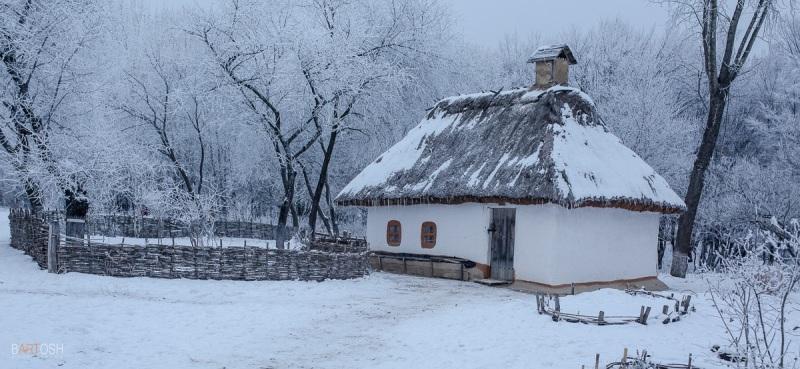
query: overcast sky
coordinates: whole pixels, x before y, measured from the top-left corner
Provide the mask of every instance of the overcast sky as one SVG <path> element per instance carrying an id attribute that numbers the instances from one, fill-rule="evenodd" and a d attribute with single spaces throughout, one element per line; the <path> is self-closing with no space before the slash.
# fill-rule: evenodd
<path id="1" fill-rule="evenodd" d="M 661 6 L 646 0 L 478 0 L 439 0 L 451 7 L 457 19 L 456 27 L 469 39 L 481 44 L 494 45 L 506 35 L 517 34 L 523 37 L 537 32 L 544 35 L 551 33 L 557 35 L 574 27 L 583 28 L 594 26 L 599 20 L 618 18 L 637 27 L 647 29 L 664 26 L 668 18 L 668 11 Z"/>
<path id="2" fill-rule="evenodd" d="M 440 0 L 445 6 L 449 6 L 454 13 L 456 31 L 462 32 L 466 38 L 479 44 L 493 46 L 507 35 L 517 34 L 522 37 L 535 33 L 557 35 L 574 27 L 581 28 L 591 27 L 600 20 L 618 18 L 635 26 L 647 29 L 654 27 L 663 27 L 667 19 L 667 11 L 662 7 L 647 0 Z M 156 11 L 166 8 L 188 6 L 204 6 L 220 0 L 140 0 Z"/>

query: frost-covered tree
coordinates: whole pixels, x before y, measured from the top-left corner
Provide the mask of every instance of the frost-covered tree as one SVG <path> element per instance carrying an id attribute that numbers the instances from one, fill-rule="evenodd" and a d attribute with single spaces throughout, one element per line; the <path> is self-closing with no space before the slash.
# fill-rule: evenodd
<path id="1" fill-rule="evenodd" d="M 290 216 L 295 227 L 299 224 L 301 212 L 296 205 L 298 186 L 297 180 L 300 175 L 308 193 L 308 227 L 314 230 L 319 215 L 331 231 L 335 226 L 335 216 L 330 205 L 328 214 L 324 213 L 320 204 L 324 195 L 327 204 L 331 205 L 331 190 L 328 183 L 330 166 L 341 134 L 356 129 L 354 122 L 370 114 L 371 106 L 380 105 L 395 96 L 410 75 L 409 68 L 433 54 L 432 41 L 439 36 L 438 8 L 427 2 L 313 1 L 281 4 L 280 11 L 275 11 L 277 5 L 232 1 L 222 14 L 201 16 L 190 33 L 204 44 L 222 82 L 252 114 L 256 129 L 267 138 L 278 164 L 283 192 L 278 223 L 286 224 Z"/>
<path id="2" fill-rule="evenodd" d="M 798 356 L 797 334 L 795 333 L 796 311 L 790 304 L 800 282 L 800 262 L 797 255 L 800 245 L 800 223 L 795 220 L 783 227 L 774 218 L 767 221 L 775 227 L 776 232 L 756 231 L 736 240 L 736 254 L 723 257 L 720 270 L 728 274 L 729 278 L 709 280 L 709 292 L 721 323 L 725 328 L 729 341 L 727 347 L 714 348 L 727 356 L 740 367 L 753 368 L 780 368 L 795 367 Z"/>
<path id="3" fill-rule="evenodd" d="M 86 87 L 84 83 L 91 70 L 84 58 L 97 26 L 97 8 L 92 2 L 73 0 L 40 1 L 36 0 L 7 0 L 0 2 L 0 82 L 0 144 L 4 160 L 10 163 L 16 178 L 21 184 L 30 207 L 37 212 L 42 210 L 47 191 L 58 193 L 57 198 L 66 199 L 67 211 L 85 215 L 87 204 L 83 188 L 84 176 L 79 169 L 75 171 L 62 167 L 66 147 L 73 140 L 58 143 L 69 131 L 73 136 L 81 123 L 78 114 L 83 113 L 79 102 Z"/>

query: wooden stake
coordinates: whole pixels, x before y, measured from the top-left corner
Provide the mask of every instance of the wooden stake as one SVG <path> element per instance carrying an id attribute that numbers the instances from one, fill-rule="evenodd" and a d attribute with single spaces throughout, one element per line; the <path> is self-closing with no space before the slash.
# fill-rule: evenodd
<path id="1" fill-rule="evenodd" d="M 646 307 L 644 314 L 642 318 L 642 322 L 640 322 L 644 325 L 647 325 L 647 320 L 648 320 L 651 309 L 651 307 L 647 306 L 649 307 Z"/>
<path id="2" fill-rule="evenodd" d="M 537 313 L 540 314 L 541 314 L 541 306 L 539 293 L 535 295 L 537 307 Z"/>
<path id="3" fill-rule="evenodd" d="M 599 369 L 599 358 L 600 356 L 598 352 L 597 354 L 596 352 L 595 363 L 594 369 Z"/>
<path id="4" fill-rule="evenodd" d="M 625 346 L 623 354 L 622 361 L 623 366 L 627 365 L 628 348 L 626 347 Z"/>

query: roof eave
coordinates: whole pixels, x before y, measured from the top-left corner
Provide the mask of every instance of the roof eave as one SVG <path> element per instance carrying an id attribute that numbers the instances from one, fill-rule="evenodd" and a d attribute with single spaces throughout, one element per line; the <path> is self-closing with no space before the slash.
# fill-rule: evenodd
<path id="1" fill-rule="evenodd" d="M 343 198 L 335 201 L 338 206 L 376 207 L 381 206 L 400 206 L 428 204 L 454 205 L 468 203 L 481 203 L 527 205 L 556 204 L 570 209 L 586 207 L 607 208 L 617 208 L 640 212 L 654 212 L 664 214 L 679 214 L 685 211 L 685 207 L 674 204 L 661 203 L 650 201 L 643 201 L 639 199 L 588 199 L 576 202 L 539 198 L 522 198 L 470 196 L 455 196 L 446 198 L 428 197 L 406 198 Z"/>

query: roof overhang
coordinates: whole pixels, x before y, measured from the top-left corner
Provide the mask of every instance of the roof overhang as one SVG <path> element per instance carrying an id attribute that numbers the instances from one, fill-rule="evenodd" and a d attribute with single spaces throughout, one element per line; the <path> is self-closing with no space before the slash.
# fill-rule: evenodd
<path id="1" fill-rule="evenodd" d="M 533 53 L 528 60 L 528 63 L 533 63 L 543 61 L 553 60 L 557 58 L 564 58 L 571 64 L 577 64 L 577 61 L 568 45 L 563 44 L 542 46 Z"/>
<path id="2" fill-rule="evenodd" d="M 685 208 L 670 204 L 664 204 L 628 199 L 588 199 L 575 202 L 569 202 L 555 201 L 551 199 L 521 198 L 495 197 L 467 196 L 455 196 L 446 198 L 427 197 L 423 198 L 394 198 L 372 199 L 338 199 L 334 202 L 339 206 L 377 207 L 382 206 L 401 206 L 430 204 L 453 205 L 468 203 L 530 205 L 554 204 L 569 208 L 593 207 L 598 208 L 617 208 L 640 212 L 654 212 L 664 214 L 678 214 L 684 212 Z"/>

